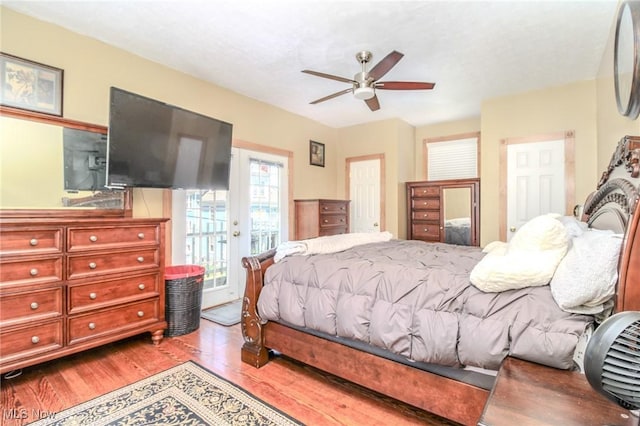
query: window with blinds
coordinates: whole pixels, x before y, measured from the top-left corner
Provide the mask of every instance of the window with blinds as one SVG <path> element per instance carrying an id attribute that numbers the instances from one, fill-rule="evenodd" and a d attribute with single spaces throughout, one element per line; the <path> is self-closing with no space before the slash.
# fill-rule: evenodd
<path id="1" fill-rule="evenodd" d="M 429 141 L 425 143 L 427 162 L 426 160 L 427 177 L 428 181 L 439 180 L 478 178 L 478 137 L 465 138 L 442 141 Z"/>

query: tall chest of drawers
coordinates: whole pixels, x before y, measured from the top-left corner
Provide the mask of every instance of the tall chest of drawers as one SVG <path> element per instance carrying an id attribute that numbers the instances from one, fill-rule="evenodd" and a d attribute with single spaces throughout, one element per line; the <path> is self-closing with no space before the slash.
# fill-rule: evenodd
<path id="1" fill-rule="evenodd" d="M 107 218 L 101 219 L 39 219 L 0 219 L 0 373 L 13 370 L 81 351 L 144 332 L 150 332 L 154 345 L 159 343 L 167 326 L 165 319 L 164 272 L 164 253 L 165 221 L 160 219 Z"/>
<path id="2" fill-rule="evenodd" d="M 407 191 L 408 233 L 408 239 L 421 240 L 431 242 L 440 242 L 442 229 L 440 186 L 436 184 L 432 184 L 425 182 L 411 182 L 406 184 Z"/>
<path id="3" fill-rule="evenodd" d="M 295 239 L 297 240 L 313 238 L 323 236 L 342 234 L 349 232 L 349 200 L 309 199 L 311 200 L 294 200 L 295 210 Z"/>

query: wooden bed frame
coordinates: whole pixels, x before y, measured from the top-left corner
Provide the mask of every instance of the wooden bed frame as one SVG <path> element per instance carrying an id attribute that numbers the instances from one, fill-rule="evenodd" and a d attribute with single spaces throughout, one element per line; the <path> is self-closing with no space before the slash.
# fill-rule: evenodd
<path id="1" fill-rule="evenodd" d="M 274 263 L 275 249 L 257 256 L 243 258 L 242 262 L 247 271 L 246 289 L 243 302 L 241 326 L 245 342 L 241 351 L 242 361 L 259 368 L 269 361 L 269 351 L 274 351 L 411 405 L 463 424 L 476 425 L 490 392 L 481 388 L 412 367 L 299 331 L 275 322 L 262 322 L 256 307 L 257 300 L 262 288 L 265 270 Z M 597 228 L 611 228 L 625 231 L 625 239 L 619 265 L 619 277 L 616 300 L 616 311 L 631 310 L 640 310 L 640 234 L 639 227 L 640 215 L 638 186 L 640 169 L 640 138 L 627 136 L 620 141 L 610 163 L 608 170 L 604 173 L 596 191 L 586 200 L 582 220 Z"/>

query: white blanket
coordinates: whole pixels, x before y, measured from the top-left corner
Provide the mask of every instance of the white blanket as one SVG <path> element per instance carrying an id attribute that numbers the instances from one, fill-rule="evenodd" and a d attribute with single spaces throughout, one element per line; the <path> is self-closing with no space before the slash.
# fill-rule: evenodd
<path id="1" fill-rule="evenodd" d="M 392 238 L 392 234 L 386 231 L 384 232 L 360 233 L 351 233 L 320 237 L 305 240 L 289 241 L 279 244 L 276 250 L 276 254 L 273 262 L 277 262 L 287 256 L 294 255 L 303 255 L 320 254 L 340 252 L 352 247 L 359 245 L 377 242 L 388 241 Z"/>

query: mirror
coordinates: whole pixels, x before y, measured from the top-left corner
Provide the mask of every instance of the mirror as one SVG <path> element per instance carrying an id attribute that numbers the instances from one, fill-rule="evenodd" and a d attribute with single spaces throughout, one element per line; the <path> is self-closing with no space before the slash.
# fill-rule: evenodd
<path id="1" fill-rule="evenodd" d="M 640 3 L 627 1 L 621 5 L 617 19 L 616 27 L 614 55 L 615 91 L 618 109 L 621 114 L 635 120 L 640 113 Z"/>
<path id="2" fill-rule="evenodd" d="M 130 194 L 126 191 L 114 191 L 103 188 L 100 182 L 104 182 L 104 168 L 106 160 L 106 127 L 91 125 L 33 113 L 15 111 L 4 106 L 0 111 L 0 208 L 5 215 L 7 211 L 72 209 L 89 210 L 97 212 L 108 210 L 108 214 L 123 214 L 130 204 Z"/>
<path id="3" fill-rule="evenodd" d="M 477 223 L 479 207 L 477 200 L 478 196 L 478 183 L 475 179 L 474 181 L 460 181 L 454 184 L 442 186 L 442 227 L 444 235 L 443 240 L 445 243 L 470 246 L 474 246 L 478 245 L 479 239 Z"/>

